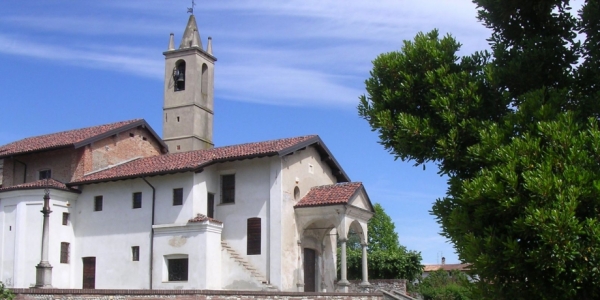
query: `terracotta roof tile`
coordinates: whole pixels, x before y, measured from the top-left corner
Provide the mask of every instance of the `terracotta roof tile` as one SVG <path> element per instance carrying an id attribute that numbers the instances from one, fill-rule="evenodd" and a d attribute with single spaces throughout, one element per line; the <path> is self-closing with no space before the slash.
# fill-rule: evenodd
<path id="1" fill-rule="evenodd" d="M 69 184 L 73 185 L 131 178 L 154 175 L 198 170 L 213 163 L 248 158 L 275 155 L 281 151 L 318 137 L 315 135 L 298 137 L 235 145 L 210 149 L 168 154 L 139 159 L 101 171 L 89 174 Z"/>
<path id="2" fill-rule="evenodd" d="M 0 149 L 0 157 L 4 157 L 12 155 L 51 149 L 72 146 L 75 144 L 119 128 L 132 123 L 140 121 L 142 119 L 134 119 L 136 120 L 131 120 L 96 126 L 72 130 L 38 136 L 27 138 L 1 146 Z"/>
<path id="3" fill-rule="evenodd" d="M 213 222 L 222 224 L 222 222 L 212 218 L 208 217 L 205 215 L 201 214 L 197 214 L 197 216 L 187 221 L 190 223 L 195 223 L 207 221 L 207 220 Z"/>
<path id="4" fill-rule="evenodd" d="M 338 204 L 347 204 L 351 198 L 362 185 L 362 182 L 350 182 L 346 183 L 339 183 L 331 185 L 317 186 L 312 188 L 294 207 L 297 208 L 301 207 L 318 206 Z"/>
<path id="5" fill-rule="evenodd" d="M 0 188 L 0 192 L 16 190 L 37 189 L 42 189 L 47 187 L 53 189 L 62 190 L 66 191 L 79 192 L 78 190 L 75 190 L 68 187 L 63 183 L 54 179 L 50 179 L 46 180 L 45 179 L 26 183 L 3 188 Z"/>

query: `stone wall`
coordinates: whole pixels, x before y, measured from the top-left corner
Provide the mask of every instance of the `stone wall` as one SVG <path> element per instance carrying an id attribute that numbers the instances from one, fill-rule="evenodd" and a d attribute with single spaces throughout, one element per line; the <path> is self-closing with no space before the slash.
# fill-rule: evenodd
<path id="1" fill-rule="evenodd" d="M 369 282 L 371 285 L 367 287 L 360 286 L 361 280 L 350 280 L 349 292 L 354 293 L 373 293 L 381 291 L 394 292 L 402 294 L 406 294 L 406 279 L 370 279 Z"/>
<path id="2" fill-rule="evenodd" d="M 164 299 L 175 300 L 234 300 L 245 299 L 243 300 L 262 299 L 293 300 L 309 300 L 313 299 L 324 300 L 383 300 L 385 296 L 381 293 L 310 293 L 288 292 L 267 292 L 245 291 L 200 290 L 101 290 L 79 289 L 11 289 L 16 295 L 15 300 L 52 300 L 56 299 L 65 300 L 160 300 Z"/>

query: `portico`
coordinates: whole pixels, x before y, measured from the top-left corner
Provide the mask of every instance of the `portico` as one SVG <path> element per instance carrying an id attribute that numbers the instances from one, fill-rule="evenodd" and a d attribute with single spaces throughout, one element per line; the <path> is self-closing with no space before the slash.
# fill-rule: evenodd
<path id="1" fill-rule="evenodd" d="M 304 198 L 295 205 L 295 210 L 299 240 L 298 245 L 297 291 L 348 291 L 346 246 L 348 234 L 351 230 L 359 235 L 362 248 L 362 285 L 369 285 L 368 278 L 368 261 L 367 256 L 368 232 L 367 223 L 373 215 L 373 208 L 361 183 L 343 183 L 313 188 Z M 339 242 L 340 248 L 341 275 L 335 287 L 336 276 L 337 250 L 337 242 Z"/>

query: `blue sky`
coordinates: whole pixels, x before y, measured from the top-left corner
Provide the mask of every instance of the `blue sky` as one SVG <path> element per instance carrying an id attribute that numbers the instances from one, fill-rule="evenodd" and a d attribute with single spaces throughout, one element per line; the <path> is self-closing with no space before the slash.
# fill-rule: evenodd
<path id="1" fill-rule="evenodd" d="M 404 40 L 413 38 L 417 32 L 439 28 L 443 34 L 450 33 L 463 43 L 462 55 L 488 48 L 486 40 L 490 32 L 477 22 L 475 5 L 467 0 L 429 0 L 327 1 L 305 0 L 271 1 L 264 0 L 242 1 L 196 0 L 195 14 L 204 46 L 209 35 L 213 38 L 213 53 L 218 59 L 215 68 L 215 108 L 214 143 L 218 146 L 318 133 L 354 182 L 362 180 L 372 201 L 381 203 L 394 222 L 402 244 L 413 250 L 421 251 L 424 264 L 436 263 L 443 252 L 448 263 L 459 262 L 452 246 L 438 234 L 440 228 L 429 211 L 434 200 L 445 193 L 446 181 L 437 174 L 437 166 L 414 167 L 412 162 L 397 161 L 379 145 L 377 135 L 357 113 L 358 97 L 364 93 L 364 80 L 368 78 L 372 60 L 380 53 L 398 50 Z M 186 8 L 191 6 L 191 1 L 181 0 L 74 1 L 8 0 L 0 4 L 0 87 L 2 94 L 0 145 L 31 136 L 137 118 L 145 118 L 157 132 L 161 132 L 164 62 L 162 52 L 167 49 L 169 33 L 174 32 L 177 46 L 188 18 Z"/>

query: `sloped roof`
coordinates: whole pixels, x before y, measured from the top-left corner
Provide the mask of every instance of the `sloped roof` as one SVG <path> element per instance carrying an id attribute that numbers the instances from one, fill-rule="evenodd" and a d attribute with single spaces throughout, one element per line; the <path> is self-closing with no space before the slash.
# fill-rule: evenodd
<path id="1" fill-rule="evenodd" d="M 312 188 L 294 207 L 295 208 L 315 206 L 320 206 L 340 204 L 348 204 L 351 199 L 362 186 L 362 182 L 347 182 L 343 183 L 339 183 L 330 185 L 318 186 Z"/>
<path id="2" fill-rule="evenodd" d="M 272 156 L 276 155 L 283 156 L 313 144 L 317 144 L 321 149 L 320 151 L 325 151 L 329 153 L 318 136 L 314 135 L 289 138 L 260 142 L 242 144 L 215 148 L 210 149 L 168 154 L 138 159 L 130 162 L 84 176 L 78 180 L 68 183 L 69 186 L 92 183 L 119 180 L 140 177 L 194 171 L 200 171 L 205 167 L 215 163 L 260 157 Z M 328 160 L 335 162 L 337 167 L 332 167 L 333 170 L 337 169 L 343 178 L 348 180 L 343 171 L 334 159 Z"/>
<path id="3" fill-rule="evenodd" d="M 0 147 L 0 158 L 16 155 L 36 152 L 67 147 L 71 147 L 78 148 L 84 146 L 93 142 L 120 132 L 141 126 L 147 128 L 163 148 L 166 153 L 167 146 L 150 127 L 143 119 L 130 120 L 78 129 L 26 138 L 15 142 L 10 143 Z"/>
<path id="4" fill-rule="evenodd" d="M 79 193 L 81 191 L 72 189 L 68 187 L 63 183 L 54 179 L 49 179 L 47 180 L 43 179 L 37 181 L 25 183 L 4 188 L 0 188 L 0 192 L 17 190 L 38 189 L 50 188 L 51 189 L 61 190 Z"/>

